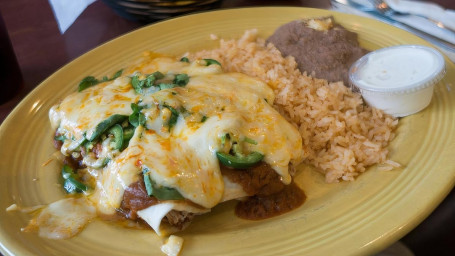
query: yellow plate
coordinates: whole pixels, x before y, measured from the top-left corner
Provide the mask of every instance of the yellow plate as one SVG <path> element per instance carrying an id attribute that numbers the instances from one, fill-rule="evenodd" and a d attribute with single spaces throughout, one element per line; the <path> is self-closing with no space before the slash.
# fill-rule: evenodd
<path id="1" fill-rule="evenodd" d="M 236 218 L 233 212 L 233 202 L 218 206 L 209 214 L 197 218 L 188 229 L 180 234 L 185 240 L 183 255 L 364 255 L 373 253 L 386 247 L 403 236 L 425 218 L 447 194 L 454 185 L 455 166 L 454 97 L 455 66 L 447 60 L 447 76 L 436 86 L 433 100 L 427 109 L 415 115 L 401 119 L 398 131 L 398 135 L 390 147 L 392 159 L 401 163 L 405 167 L 389 172 L 382 172 L 373 167 L 355 181 L 329 185 L 324 183 L 322 175 L 308 167 L 302 169 L 296 179 L 308 196 L 307 202 L 300 208 L 288 214 L 263 221 L 247 221 Z M 98 77 L 111 74 L 133 60 L 145 50 L 152 50 L 165 53 L 176 54 L 217 46 L 208 36 L 212 33 L 224 38 L 239 37 L 245 29 L 257 28 L 262 36 L 270 35 L 278 26 L 295 19 L 333 14 L 338 22 L 359 34 L 361 44 L 369 49 L 402 44 L 429 44 L 417 37 L 396 28 L 367 18 L 315 9 L 285 7 L 281 8 L 256 8 L 225 10 L 186 16 L 151 25 L 118 38 L 91 51 L 62 68 L 46 80 L 23 100 L 4 122 L 0 130 L 0 250 L 6 255 L 159 255 L 161 241 L 152 231 L 128 229 L 100 221 L 93 221 L 83 232 L 73 239 L 58 241 L 42 239 L 31 233 L 23 233 L 19 230 L 26 225 L 30 216 L 24 213 L 4 211 L 13 202 L 20 206 L 32 206 L 50 203 L 65 196 L 58 184 L 59 167 L 53 162 L 48 165 L 42 166 L 53 152 L 52 141 L 53 132 L 50 127 L 47 114 L 50 107 L 74 90 L 81 79 L 89 74 Z"/>

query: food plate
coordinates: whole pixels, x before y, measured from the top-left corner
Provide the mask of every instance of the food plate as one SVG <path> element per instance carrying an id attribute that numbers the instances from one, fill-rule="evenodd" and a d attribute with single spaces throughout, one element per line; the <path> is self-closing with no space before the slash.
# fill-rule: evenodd
<path id="1" fill-rule="evenodd" d="M 355 181 L 335 184 L 325 184 L 323 176 L 309 166 L 302 166 L 295 180 L 303 189 L 308 197 L 306 203 L 298 209 L 287 214 L 262 221 L 249 221 L 240 219 L 235 216 L 232 202 L 215 207 L 211 213 L 195 219 L 190 227 L 180 234 L 185 240 L 183 255 L 365 255 L 374 253 L 386 247 L 403 236 L 429 215 L 453 187 L 455 179 L 455 158 L 451 155 L 455 150 L 455 96 L 452 92 L 455 88 L 455 65 L 447 60 L 447 75 L 435 88 L 434 97 L 429 107 L 420 113 L 401 119 L 397 132 L 397 136 L 389 146 L 391 159 L 402 164 L 402 168 L 385 172 L 372 167 Z M 135 230 L 96 220 L 77 236 L 71 239 L 54 241 L 40 238 L 35 233 L 24 233 L 19 230 L 26 226 L 30 216 L 24 213 L 4 211 L 9 205 L 14 204 L 25 207 L 51 203 L 65 196 L 58 184 L 59 167 L 55 160 L 45 164 L 55 151 L 52 145 L 52 133 L 48 118 L 48 109 L 75 89 L 81 79 L 89 74 L 98 77 L 112 73 L 125 66 L 147 49 L 172 54 L 179 54 L 217 46 L 217 42 L 210 40 L 209 35 L 213 33 L 222 38 L 239 37 L 246 29 L 257 28 L 262 37 L 270 35 L 278 26 L 295 19 L 333 14 L 337 22 L 349 29 L 358 33 L 361 45 L 370 50 L 393 45 L 406 44 L 430 45 L 414 35 L 377 21 L 361 17 L 324 10 L 292 7 L 266 7 L 216 11 L 186 16 L 154 24 L 120 37 L 93 50 L 70 63 L 48 78 L 20 103 L 3 123 L 0 129 L 0 178 L 0 249 L 4 255 L 153 255 L 160 254 L 161 239 L 149 230 Z"/>

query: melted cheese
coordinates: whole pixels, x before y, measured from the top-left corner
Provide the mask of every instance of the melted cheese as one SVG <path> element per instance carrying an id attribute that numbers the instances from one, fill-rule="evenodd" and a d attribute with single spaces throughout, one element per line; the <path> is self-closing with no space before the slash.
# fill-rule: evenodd
<path id="1" fill-rule="evenodd" d="M 39 236 L 51 239 L 64 239 L 72 237 L 81 231 L 90 220 L 96 217 L 96 209 L 86 198 L 82 197 L 83 198 L 68 198 L 57 201 L 47 206 L 38 214 L 36 218 L 32 219 L 29 224 L 23 231 L 29 231 L 38 230 Z"/>
<path id="2" fill-rule="evenodd" d="M 302 143 L 298 131 L 283 118 L 271 105 L 274 99 L 273 91 L 263 82 L 239 73 L 222 73 L 219 65 L 202 66 L 197 61 L 190 64 L 173 59 L 159 56 L 132 70 L 147 73 L 158 71 L 167 74 L 175 74 L 184 73 L 190 75 L 190 82 L 184 87 L 177 87 L 152 93 L 137 94 L 131 86 L 129 77 L 121 77 L 113 82 L 101 84 L 69 96 L 51 110 L 49 115 L 54 126 L 68 138 L 61 150 L 66 153 L 77 140 L 92 132 L 98 123 L 115 114 L 130 115 L 132 111 L 129 104 L 140 101 L 146 120 L 145 127 L 138 127 L 127 148 L 107 164 L 97 183 L 96 199 L 98 208 L 102 213 L 113 213 L 120 205 L 125 188 L 141 177 L 141 168 L 146 166 L 150 171 L 150 177 L 159 185 L 176 189 L 187 199 L 205 208 L 211 208 L 227 198 L 235 198 L 225 194 L 225 182 L 221 174 L 216 153 L 222 148 L 221 137 L 227 133 L 242 138 L 247 137 L 254 140 L 257 144 L 243 143 L 247 151 L 257 151 L 265 155 L 264 160 L 281 176 L 284 183 L 289 184 L 291 180 L 288 168 L 290 163 L 297 164 L 302 161 Z M 171 112 L 168 107 L 162 106 L 170 106 L 180 111 L 177 121 L 171 130 L 168 125 Z M 203 117 L 207 118 L 204 122 L 200 121 Z"/>
<path id="3" fill-rule="evenodd" d="M 165 236 L 180 230 L 180 229 L 172 226 L 168 224 L 163 224 L 162 220 L 169 212 L 173 210 L 178 211 L 184 211 L 199 214 L 206 213 L 210 211 L 207 209 L 199 208 L 187 203 L 186 201 L 173 200 L 169 200 L 159 204 L 153 205 L 137 212 L 138 216 L 148 223 L 150 227 L 152 227 L 159 236 Z M 190 223 L 188 221 L 187 225 Z"/>
<path id="4" fill-rule="evenodd" d="M 123 197 L 124 190 L 132 183 L 138 180 L 140 171 L 140 167 L 138 164 L 139 157 L 144 154 L 143 148 L 137 145 L 133 145 L 138 138 L 138 136 L 136 136 L 131 139 L 130 144 L 117 158 L 109 162 L 109 163 L 98 180 L 96 193 L 93 201 L 98 201 L 98 210 L 104 214 L 115 214 L 115 209 L 119 208 Z"/>
<path id="5" fill-rule="evenodd" d="M 168 256 L 178 256 L 182 248 L 183 244 L 183 238 L 177 236 L 171 235 L 168 239 L 161 247 L 161 251 L 167 255 Z"/>
<path id="6" fill-rule="evenodd" d="M 131 103 L 139 100 L 140 96 L 136 94 L 130 83 L 130 78 L 126 77 L 121 77 L 112 82 L 106 82 L 90 88 L 86 89 L 81 92 L 76 92 L 68 96 L 59 104 L 51 108 L 49 115 L 53 129 L 58 128 L 60 133 L 71 139 L 65 141 L 61 149 L 62 153 L 66 155 L 71 151 L 71 146 L 81 140 L 85 134 L 89 137 L 93 132 L 97 124 L 114 114 L 131 115 Z"/>

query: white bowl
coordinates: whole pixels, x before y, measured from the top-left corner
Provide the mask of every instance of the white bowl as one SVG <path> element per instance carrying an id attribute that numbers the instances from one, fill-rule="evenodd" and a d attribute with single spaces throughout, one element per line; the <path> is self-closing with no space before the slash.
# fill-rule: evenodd
<path id="1" fill-rule="evenodd" d="M 413 114 L 422 110 L 430 104 L 433 93 L 434 85 L 440 81 L 445 73 L 445 64 L 443 56 L 436 50 L 428 47 L 416 45 L 402 45 L 385 48 L 371 52 L 358 60 L 352 65 L 349 71 L 349 77 L 351 84 L 357 88 L 361 93 L 366 103 L 373 107 L 383 110 L 386 113 L 396 117 L 401 117 Z"/>

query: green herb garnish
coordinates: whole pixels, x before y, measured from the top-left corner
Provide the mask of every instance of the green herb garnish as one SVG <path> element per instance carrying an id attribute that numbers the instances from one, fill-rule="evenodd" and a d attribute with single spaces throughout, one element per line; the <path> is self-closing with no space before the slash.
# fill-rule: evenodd
<path id="1" fill-rule="evenodd" d="M 102 82 L 110 81 L 120 77 L 123 72 L 123 68 L 115 73 L 114 74 L 111 78 L 109 78 L 106 76 L 105 76 L 100 80 L 99 80 L 92 76 L 88 76 L 82 79 L 78 86 L 78 91 L 80 92 L 88 88 L 98 84 Z"/>
<path id="2" fill-rule="evenodd" d="M 159 86 L 160 90 L 169 89 L 176 87 L 176 86 L 175 84 L 165 83 L 160 83 Z"/>
<path id="3" fill-rule="evenodd" d="M 163 104 L 163 107 L 167 108 L 171 111 L 171 115 L 168 122 L 169 130 L 170 131 L 172 127 L 176 124 L 178 119 L 179 113 L 176 109 L 166 104 Z"/>
<path id="4" fill-rule="evenodd" d="M 131 79 L 131 84 L 133 88 L 134 88 L 136 92 L 140 94 L 142 93 L 142 89 L 145 83 L 145 80 L 140 80 L 138 75 L 136 73 Z"/>
<path id="5" fill-rule="evenodd" d="M 133 111 L 133 112 L 129 117 L 129 123 L 135 127 L 137 127 L 141 125 L 144 125 L 146 121 L 146 119 L 145 115 L 140 111 L 144 108 L 135 103 L 131 103 L 131 108 Z"/>
<path id="6" fill-rule="evenodd" d="M 166 89 L 173 88 L 177 86 L 184 86 L 188 83 L 189 79 L 188 75 L 184 74 L 179 74 L 175 77 L 173 82 L 171 83 L 161 83 L 157 84 L 157 81 L 165 77 L 165 75 L 158 71 L 146 76 L 143 80 L 139 79 L 139 75 L 137 74 L 132 77 L 131 82 L 132 86 L 135 90 L 137 93 L 142 94 L 143 92 L 143 88 L 148 88 L 154 86 L 156 86 L 160 88 L 160 90 Z"/>
<path id="7" fill-rule="evenodd" d="M 174 79 L 173 82 L 175 84 L 182 87 L 183 86 L 187 85 L 189 81 L 189 76 L 186 74 L 177 74 Z"/>

